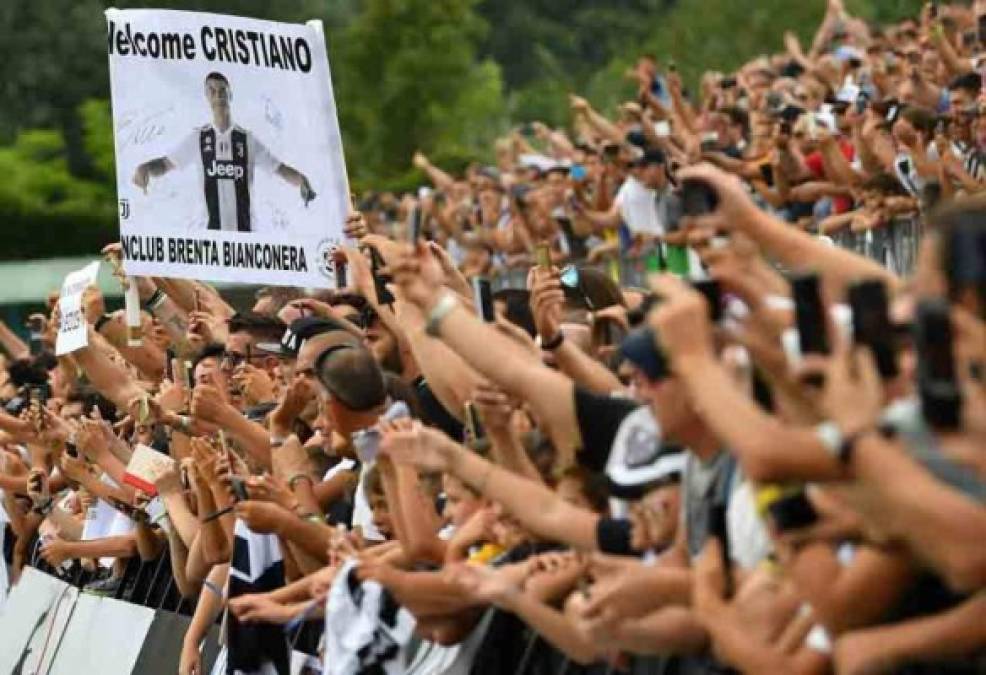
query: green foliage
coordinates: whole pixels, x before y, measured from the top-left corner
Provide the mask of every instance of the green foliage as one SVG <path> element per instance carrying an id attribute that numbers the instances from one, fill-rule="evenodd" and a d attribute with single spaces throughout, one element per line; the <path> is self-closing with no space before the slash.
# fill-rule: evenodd
<path id="1" fill-rule="evenodd" d="M 605 110 L 634 91 L 623 74 L 639 53 L 652 52 L 662 59 L 673 57 L 690 83 L 706 68 L 729 70 L 757 55 L 780 49 L 784 30 L 792 29 L 807 43 L 825 11 L 823 0 L 522 0 L 154 0 L 155 7 L 209 11 L 287 21 L 321 18 L 325 25 L 349 170 L 355 189 L 411 189 L 423 179 L 410 165 L 410 157 L 419 147 L 441 165 L 458 170 L 471 160 L 491 160 L 492 140 L 512 123 L 539 119 L 558 126 L 569 120 L 567 93 L 582 92 Z M 4 258 L 38 257 L 91 251 L 116 235 L 112 121 L 108 100 L 104 8 L 146 6 L 146 0 L 6 0 L 0 3 L 0 158 L 0 217 L 6 225 Z M 846 0 L 850 12 L 882 23 L 917 14 L 923 0 Z"/>
<path id="2" fill-rule="evenodd" d="M 488 29 L 484 21 L 472 10 L 476 0 L 367 0 L 363 11 L 339 37 L 333 50 L 338 105 L 346 143 L 348 164 L 355 183 L 370 185 L 374 179 L 388 179 L 404 173 L 415 150 L 424 148 L 431 152 L 470 152 L 477 155 L 488 150 L 493 137 L 504 127 L 500 77 L 497 65 L 491 61 L 477 62 L 474 44 Z"/>
<path id="3" fill-rule="evenodd" d="M 91 251 L 112 240 L 115 235 L 115 201 L 113 188 L 105 183 L 82 180 L 71 174 L 68 167 L 66 144 L 60 132 L 49 130 L 33 130 L 20 133 L 12 144 L 0 149 L 0 174 L 6 178 L 0 184 L 0 218 L 6 225 L 4 233 L 4 255 L 11 259 L 31 256 L 46 257 L 75 254 L 84 250 Z"/>

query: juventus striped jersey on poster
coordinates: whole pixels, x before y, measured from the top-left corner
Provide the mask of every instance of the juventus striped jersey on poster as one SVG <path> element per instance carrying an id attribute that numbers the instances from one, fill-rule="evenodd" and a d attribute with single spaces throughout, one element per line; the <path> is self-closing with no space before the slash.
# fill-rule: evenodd
<path id="1" fill-rule="evenodd" d="M 246 232 L 255 231 L 256 227 L 250 192 L 257 167 L 272 173 L 282 164 L 255 135 L 235 124 L 224 131 L 220 130 L 211 123 L 193 131 L 167 158 L 178 170 L 190 166 L 196 167 L 202 182 L 205 209 L 202 218 L 207 229 Z"/>

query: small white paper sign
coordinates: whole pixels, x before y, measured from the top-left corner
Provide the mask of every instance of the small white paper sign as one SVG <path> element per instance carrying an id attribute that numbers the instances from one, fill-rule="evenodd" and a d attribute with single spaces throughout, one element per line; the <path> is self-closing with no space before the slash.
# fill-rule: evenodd
<path id="1" fill-rule="evenodd" d="M 100 262 L 94 261 L 85 267 L 69 274 L 63 284 L 59 300 L 59 313 L 60 319 L 59 330 L 56 341 L 56 355 L 61 356 L 87 346 L 88 342 L 87 325 L 82 304 L 84 292 L 89 286 L 94 284 L 98 274 Z"/>

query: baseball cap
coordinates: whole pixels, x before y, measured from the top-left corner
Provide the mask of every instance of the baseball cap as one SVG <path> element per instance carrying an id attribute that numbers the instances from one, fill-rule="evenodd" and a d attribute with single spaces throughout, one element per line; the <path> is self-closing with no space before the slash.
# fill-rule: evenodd
<path id="1" fill-rule="evenodd" d="M 256 345 L 259 350 L 272 354 L 291 357 L 296 357 L 305 341 L 319 334 L 336 330 L 345 330 L 342 324 L 330 318 L 318 317 L 302 317 L 292 322 L 287 328 L 279 343 L 270 342 L 260 343 Z"/>
<path id="2" fill-rule="evenodd" d="M 670 366 L 665 356 L 657 346 L 655 332 L 649 327 L 643 327 L 630 332 L 620 345 L 620 352 L 621 356 L 642 372 L 650 380 L 661 380 L 671 375 Z"/>
<path id="3" fill-rule="evenodd" d="M 644 151 L 642 155 L 634 162 L 634 165 L 640 167 L 653 164 L 664 165 L 666 162 L 666 158 L 665 154 L 662 150 L 655 148 L 651 148 Z"/>
<path id="4" fill-rule="evenodd" d="M 684 471 L 686 455 L 684 449 L 663 439 L 661 429 L 650 408 L 642 405 L 623 420 L 613 441 L 605 472 L 611 496 L 618 499 L 636 499 L 658 485 L 679 479 Z"/>

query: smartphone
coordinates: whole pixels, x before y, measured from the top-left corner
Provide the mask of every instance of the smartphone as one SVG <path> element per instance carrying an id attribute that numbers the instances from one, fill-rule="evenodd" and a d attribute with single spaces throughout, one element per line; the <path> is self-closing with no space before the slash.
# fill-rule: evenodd
<path id="1" fill-rule="evenodd" d="M 928 3 L 929 7 L 929 12 L 928 10 L 929 18 L 933 20 L 938 18 L 939 12 L 938 4 L 936 0 L 932 0 Z"/>
<path id="2" fill-rule="evenodd" d="M 960 427 L 962 401 L 961 390 L 956 379 L 953 349 L 953 334 L 948 303 L 940 298 L 919 302 L 915 324 L 915 347 L 918 358 L 918 387 L 923 415 L 932 428 L 943 431 L 956 430 Z"/>
<path id="3" fill-rule="evenodd" d="M 249 494 L 244 480 L 237 476 L 230 476 L 230 488 L 235 502 L 240 502 L 249 500 Z"/>
<path id="4" fill-rule="evenodd" d="M 893 331 L 889 317 L 889 304 L 885 285 L 880 280 L 865 280 L 851 285 L 848 290 L 848 301 L 852 311 L 852 320 L 854 341 L 869 348 L 872 352 L 880 375 L 885 379 L 891 379 L 897 376 L 899 372 Z"/>
<path id="5" fill-rule="evenodd" d="M 348 286 L 347 271 L 346 263 L 337 261 L 335 264 L 334 268 L 336 288 L 340 290 L 345 288 Z"/>
<path id="6" fill-rule="evenodd" d="M 391 278 L 382 274 L 381 270 L 385 266 L 385 262 L 380 254 L 375 247 L 369 246 L 371 262 L 371 269 L 378 300 L 381 304 L 390 305 L 394 304 L 395 299 L 387 287 L 387 283 L 391 281 Z"/>
<path id="7" fill-rule="evenodd" d="M 76 445 L 70 442 L 66 442 L 65 447 L 65 454 L 74 459 L 79 459 L 79 453 Z"/>
<path id="8" fill-rule="evenodd" d="M 165 378 L 171 382 L 175 382 L 175 370 L 174 368 L 176 356 L 176 351 L 171 347 L 166 348 Z"/>
<path id="9" fill-rule="evenodd" d="M 759 169 L 761 177 L 769 188 L 774 185 L 774 169 L 772 164 L 768 163 L 759 164 Z"/>
<path id="10" fill-rule="evenodd" d="M 550 245 L 546 243 L 539 243 L 536 247 L 536 262 L 539 268 L 546 270 L 550 269 L 552 265 L 550 250 Z"/>
<path id="11" fill-rule="evenodd" d="M 190 391 L 194 388 L 194 370 L 193 363 L 188 360 L 183 360 L 183 373 L 184 383 L 187 390 Z"/>
<path id="12" fill-rule="evenodd" d="M 352 434 L 352 443 L 360 462 L 367 463 L 375 461 L 378 453 L 381 437 L 379 430 L 371 428 L 358 431 Z"/>
<path id="13" fill-rule="evenodd" d="M 130 518 L 135 519 L 139 517 L 140 510 L 128 503 L 122 501 L 114 497 L 108 497 L 109 501 L 113 508 Z"/>
<path id="14" fill-rule="evenodd" d="M 737 83 L 737 79 L 734 77 L 725 77 L 720 82 L 720 89 L 728 90 L 736 87 Z"/>
<path id="15" fill-rule="evenodd" d="M 863 114 L 867 107 L 869 101 L 869 97 L 864 93 L 860 93 L 857 97 L 855 101 L 855 109 L 858 114 Z"/>
<path id="16" fill-rule="evenodd" d="M 710 132 L 702 135 L 700 145 L 701 152 L 716 152 L 719 148 L 719 136 L 717 132 Z"/>
<path id="17" fill-rule="evenodd" d="M 791 280 L 791 285 L 794 299 L 796 324 L 799 335 L 800 350 L 802 354 L 828 354 L 830 350 L 825 317 L 825 309 L 822 303 L 820 291 L 820 277 L 814 273 L 795 275 Z"/>
<path id="18" fill-rule="evenodd" d="M 489 279 L 482 277 L 474 277 L 473 282 L 474 300 L 476 308 L 483 320 L 488 323 L 495 323 L 495 309 L 492 296 L 492 287 Z"/>
<path id="19" fill-rule="evenodd" d="M 183 490 L 187 492 L 191 490 L 191 485 L 186 466 L 182 465 L 180 468 L 180 480 Z"/>
<path id="20" fill-rule="evenodd" d="M 484 437 L 484 433 L 478 411 L 475 406 L 471 401 L 467 401 L 464 406 L 464 410 L 466 427 L 467 439 L 473 441 L 479 440 Z"/>
<path id="21" fill-rule="evenodd" d="M 728 598 L 732 596 L 734 587 L 731 565 L 731 560 L 727 521 L 727 508 L 725 504 L 715 503 L 709 507 L 707 518 L 707 532 L 709 537 L 714 537 L 719 540 L 722 557 L 722 564 L 724 572 L 725 586 L 725 596 Z"/>
<path id="22" fill-rule="evenodd" d="M 723 305 L 720 281 L 712 279 L 692 281 L 692 286 L 704 296 L 709 306 L 709 319 L 714 323 L 718 323 L 723 318 Z"/>
<path id="23" fill-rule="evenodd" d="M 421 209 L 419 205 L 415 205 L 412 211 L 409 224 L 408 223 L 407 237 L 408 243 L 415 245 L 421 237 L 422 215 Z"/>
<path id="24" fill-rule="evenodd" d="M 683 216 L 698 216 L 714 212 L 718 205 L 718 196 L 713 188 L 703 180 L 687 179 L 682 182 L 679 190 L 681 199 Z"/>
<path id="25" fill-rule="evenodd" d="M 39 354 L 43 351 L 43 320 L 39 317 L 34 317 L 28 320 L 27 324 L 29 332 L 29 350 L 31 355 L 35 356 Z"/>
<path id="26" fill-rule="evenodd" d="M 778 531 L 785 532 L 810 526 L 818 521 L 819 516 L 803 488 L 793 493 L 780 498 L 768 505 L 768 511 Z"/>

